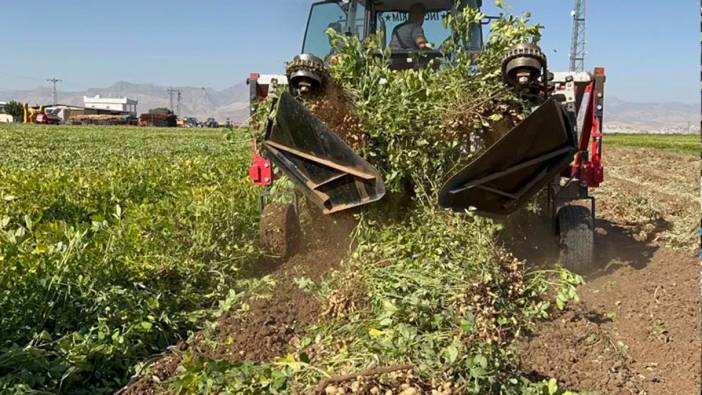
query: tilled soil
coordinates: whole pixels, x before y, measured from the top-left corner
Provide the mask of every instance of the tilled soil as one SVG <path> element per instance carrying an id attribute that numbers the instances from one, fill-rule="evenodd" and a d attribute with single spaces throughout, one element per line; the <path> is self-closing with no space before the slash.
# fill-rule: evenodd
<path id="1" fill-rule="evenodd" d="M 176 347 L 181 353 L 187 350 L 195 355 L 214 360 L 234 362 L 248 361 L 253 362 L 269 361 L 285 355 L 289 347 L 303 335 L 303 328 L 317 321 L 326 308 L 324 304 L 299 288 L 294 279 L 305 277 L 318 282 L 323 276 L 337 268 L 351 247 L 350 235 L 355 225 L 352 215 L 338 216 L 333 219 L 323 218 L 313 222 L 308 217 L 316 212 L 306 212 L 308 221 L 307 232 L 300 251 L 284 262 L 272 262 L 265 260 L 261 263 L 262 267 L 272 267 L 272 276 L 276 284 L 269 298 L 253 298 L 247 301 L 248 309 L 244 314 L 228 313 L 220 319 L 214 334 L 198 333 L 190 343 L 181 343 Z M 159 383 L 175 375 L 182 360 L 179 351 L 167 355 L 152 365 L 150 374 L 139 379 L 121 393 L 125 394 L 156 394 L 160 388 Z"/>
<path id="2" fill-rule="evenodd" d="M 663 246 L 676 248 L 697 249 L 699 238 L 697 231 L 700 219 L 699 206 L 699 187 L 700 161 L 695 155 L 648 149 L 610 148 L 605 153 L 605 182 L 601 188 L 593 192 L 598 201 L 598 216 L 622 228 L 625 233 L 640 241 L 648 241 Z"/>
<path id="3" fill-rule="evenodd" d="M 598 195 L 599 211 L 596 226 L 596 247 L 600 269 L 585 280 L 589 283 L 579 289 L 582 301 L 555 315 L 552 320 L 542 323 L 534 332 L 534 336 L 521 346 L 522 368 L 525 373 L 538 377 L 554 377 L 567 388 L 604 394 L 694 394 L 700 392 L 700 277 L 696 243 L 690 234 L 699 222 L 696 194 L 698 186 L 699 163 L 694 156 L 672 153 L 620 148 L 607 150 L 607 168 L 612 169 Z M 651 163 L 656 163 L 655 169 L 649 171 Z M 550 251 L 552 245 L 541 248 Z M 672 176 L 666 169 L 674 169 Z"/>
<path id="4" fill-rule="evenodd" d="M 278 284 L 274 289 L 272 298 L 260 298 L 248 301 L 249 311 L 243 316 L 229 314 L 220 320 L 216 333 L 217 344 L 212 347 L 198 347 L 198 353 L 212 360 L 224 360 L 232 362 L 247 361 L 265 362 L 284 355 L 290 344 L 295 343 L 299 338 L 302 328 L 314 322 L 325 308 L 321 303 L 299 288 L 293 279 L 306 277 L 316 281 L 324 274 L 333 269 L 344 255 L 344 246 L 340 244 L 324 248 L 314 247 L 300 255 L 294 256 L 285 263 L 286 268 L 277 277 Z"/>

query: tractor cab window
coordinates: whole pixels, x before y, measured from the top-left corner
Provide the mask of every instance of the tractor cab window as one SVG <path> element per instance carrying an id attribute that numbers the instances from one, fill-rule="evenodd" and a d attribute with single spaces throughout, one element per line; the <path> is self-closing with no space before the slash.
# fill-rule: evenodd
<path id="1" fill-rule="evenodd" d="M 450 37 L 451 31 L 443 24 L 449 13 L 448 9 L 442 11 L 431 11 L 427 13 L 423 26 L 424 32 L 427 39 L 435 49 L 439 49 L 444 42 Z M 409 13 L 402 11 L 385 11 L 377 13 L 377 23 L 378 31 L 384 33 L 386 47 L 389 47 L 392 40 L 392 34 L 397 26 L 407 21 L 409 17 Z M 478 51 L 482 49 L 483 41 L 482 28 L 478 23 L 472 27 L 470 42 L 465 43 L 466 47 L 473 51 Z M 477 0 L 470 0 L 469 4 L 471 5 Z"/>
<path id="2" fill-rule="evenodd" d="M 347 26 L 347 14 L 337 2 L 326 2 L 313 5 L 310 13 L 303 48 L 303 53 L 308 53 L 323 58 L 331 54 L 332 50 L 330 39 L 326 32 L 330 28 L 342 34 Z"/>
<path id="3" fill-rule="evenodd" d="M 367 9 L 363 1 L 358 1 L 356 4 L 355 16 L 354 21 L 352 28 L 352 33 L 356 36 L 362 39 L 366 37 L 366 30 L 367 26 L 366 23 Z"/>
<path id="4" fill-rule="evenodd" d="M 423 27 L 427 40 L 432 44 L 434 48 L 438 48 L 444 41 L 450 37 L 450 30 L 444 26 L 444 20 L 448 15 L 448 11 L 429 11 L 426 16 Z M 409 12 L 397 11 L 385 11 L 378 13 L 378 27 L 381 33 L 384 29 L 385 42 L 386 48 L 391 44 L 393 32 L 395 28 L 409 19 Z"/>

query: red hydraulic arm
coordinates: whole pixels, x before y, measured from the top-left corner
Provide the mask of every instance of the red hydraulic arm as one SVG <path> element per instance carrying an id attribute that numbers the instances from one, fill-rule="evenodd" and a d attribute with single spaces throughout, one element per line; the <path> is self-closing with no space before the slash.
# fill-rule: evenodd
<path id="1" fill-rule="evenodd" d="M 593 80 L 585 88 L 580 112 L 585 111 L 584 119 L 580 133 L 579 148 L 572 171 L 572 176 L 581 180 L 581 182 L 589 187 L 599 187 L 604 179 L 604 170 L 602 160 L 603 121 L 604 99 L 604 85 L 606 78 L 604 68 L 596 68 Z"/>

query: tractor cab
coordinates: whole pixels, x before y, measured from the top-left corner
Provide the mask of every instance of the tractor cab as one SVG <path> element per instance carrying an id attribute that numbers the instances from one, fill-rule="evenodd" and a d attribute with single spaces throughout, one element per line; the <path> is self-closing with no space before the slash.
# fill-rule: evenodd
<path id="1" fill-rule="evenodd" d="M 450 38 L 451 32 L 445 25 L 445 20 L 448 15 L 461 12 L 466 6 L 478 9 L 482 6 L 482 0 L 463 0 L 455 4 L 455 0 L 333 0 L 320 2 L 312 5 L 308 20 L 302 52 L 323 59 L 332 54 L 333 50 L 327 31 L 330 27 L 338 33 L 357 37 L 362 40 L 371 35 L 381 33 L 384 38 L 382 45 L 386 48 L 390 47 L 397 28 L 409 20 L 411 7 L 416 4 L 422 5 L 426 12 L 422 26 L 429 47 L 421 50 L 392 48 L 391 55 L 391 68 L 402 69 L 425 66 L 428 60 L 444 56 L 441 49 L 443 43 Z M 478 51 L 483 45 L 482 27 L 475 24 L 470 43 L 464 43 L 471 51 Z"/>

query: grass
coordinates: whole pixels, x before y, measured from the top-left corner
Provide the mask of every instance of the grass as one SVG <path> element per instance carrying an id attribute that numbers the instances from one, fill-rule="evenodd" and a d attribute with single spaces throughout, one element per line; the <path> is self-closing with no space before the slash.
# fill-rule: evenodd
<path id="1" fill-rule="evenodd" d="M 676 135 L 629 134 L 607 134 L 604 139 L 604 146 L 645 148 L 654 149 L 661 149 L 679 152 L 688 154 L 692 153 L 699 154 L 701 145 L 700 142 L 700 136 L 696 134 Z"/>
<path id="2" fill-rule="evenodd" d="M 0 393 L 50 392 L 83 393 L 111 393 L 126 383 L 135 370 L 135 364 L 161 352 L 199 327 L 226 297 L 249 287 L 243 275 L 258 255 L 252 243 L 258 212 L 255 190 L 245 178 L 250 149 L 244 133 L 234 132 L 229 140 L 223 130 L 184 130 L 3 125 L 0 129 L 0 311 Z"/>

